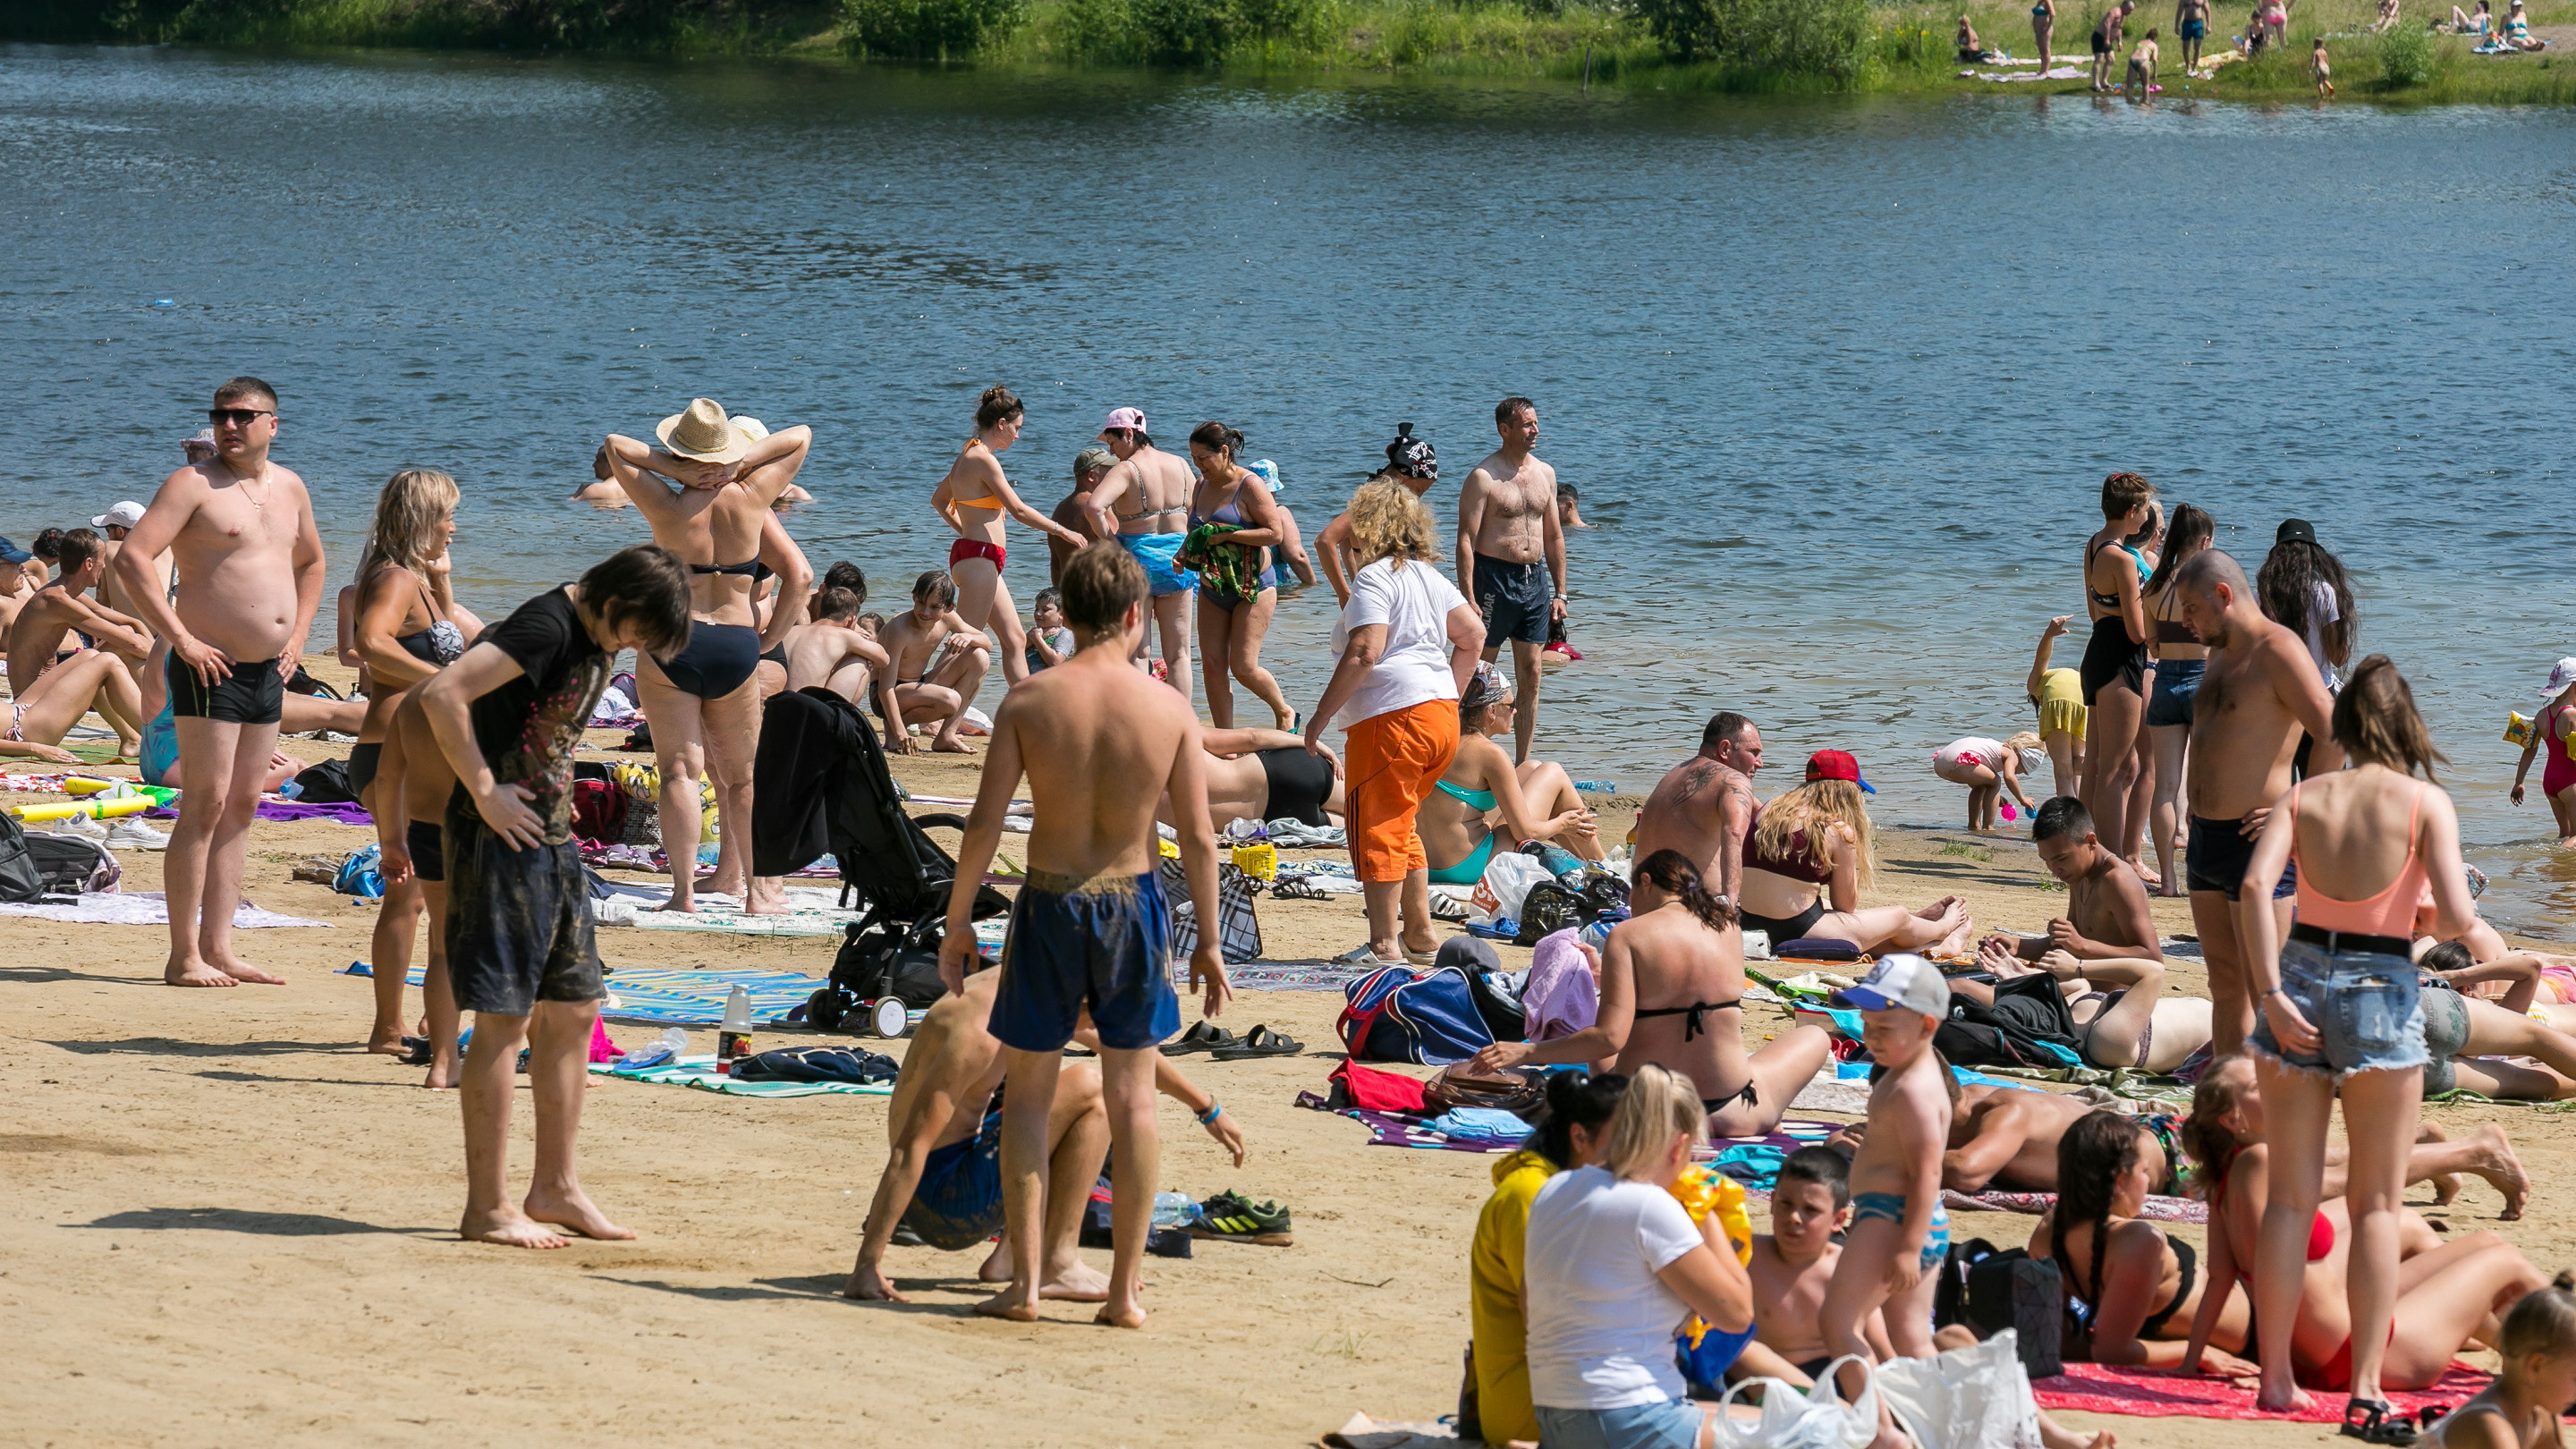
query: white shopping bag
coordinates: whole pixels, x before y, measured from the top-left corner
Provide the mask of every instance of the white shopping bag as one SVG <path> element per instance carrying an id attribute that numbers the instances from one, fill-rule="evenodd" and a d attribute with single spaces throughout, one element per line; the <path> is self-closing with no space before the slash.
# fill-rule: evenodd
<path id="1" fill-rule="evenodd" d="M 1863 1449 L 1875 1439 L 1879 1425 L 1877 1372 L 1864 1357 L 1844 1356 L 1827 1367 L 1812 1390 L 1803 1391 L 1778 1378 L 1752 1377 L 1731 1386 L 1720 1400 L 1713 1426 L 1716 1449 Z M 1838 1371 L 1846 1364 L 1858 1364 L 1870 1380 L 1857 1399 L 1847 1403 L 1840 1398 Z M 1765 1388 L 1758 1418 L 1748 1423 L 1734 1419 L 1729 1412 L 1739 1395 L 1755 1384 Z"/>
<path id="2" fill-rule="evenodd" d="M 1876 1388 L 1921 1449 L 2042 1449 L 2037 1407 L 2026 1371 L 2019 1357 L 2016 1331 L 2007 1329 L 1976 1345 L 1920 1359 L 1898 1359 L 1878 1367 Z"/>

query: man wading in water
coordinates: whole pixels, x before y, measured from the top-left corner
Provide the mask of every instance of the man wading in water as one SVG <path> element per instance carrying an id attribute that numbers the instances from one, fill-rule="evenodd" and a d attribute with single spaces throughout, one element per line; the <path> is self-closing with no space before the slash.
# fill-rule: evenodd
<path id="1" fill-rule="evenodd" d="M 1750 776 L 1762 765 L 1762 742 L 1758 729 L 1742 715 L 1726 711 L 1713 716 L 1704 731 L 1699 755 L 1672 770 L 1660 781 L 1639 814 L 1634 858 L 1641 860 L 1661 849 L 1676 849 L 1697 868 L 1703 880 L 1719 882 L 1717 894 L 1731 903 L 1741 898 L 1744 847 L 1757 807 Z"/>
<path id="2" fill-rule="evenodd" d="M 2239 904 L 2247 868 L 2272 804 L 2289 789 L 2301 729 L 2314 739 L 2312 769 L 2321 774 L 2341 768 L 2343 754 L 2330 735 L 2331 700 L 2302 637 L 2265 616 L 2238 562 L 2214 547 L 2196 554 L 2182 566 L 2174 581 L 2184 619 L 2209 652 L 2193 717 L 2186 799 L 2190 816 L 2186 856 L 2192 913 L 2202 944 L 2212 994 L 2214 1051 L 2221 1056 L 2242 1050 L 2257 1010 L 2244 967 L 2236 912 L 2263 906 L 2260 900 Z M 2269 889 L 2278 931 L 2287 931 L 2297 874 L 2294 862 Z"/>
<path id="3" fill-rule="evenodd" d="M 171 473 L 130 532 L 114 563 L 119 590 L 149 627 L 171 645 L 166 670 L 184 794 L 164 867 L 171 949 L 164 973 L 168 985 L 209 987 L 283 983 L 283 978 L 241 962 L 232 949 L 231 928 L 244 868 L 247 835 L 278 736 L 285 682 L 296 670 L 323 593 L 325 562 L 305 484 L 267 456 L 279 428 L 275 390 L 247 375 L 221 385 L 210 409 L 216 457 Z M 152 564 L 165 550 L 174 553 L 182 588 L 175 604 L 165 598 Z"/>
<path id="4" fill-rule="evenodd" d="M 1481 611 L 1486 629 L 1482 658 L 1494 662 L 1505 640 L 1512 644 L 1515 691 L 1515 764 L 1527 763 L 1531 755 L 1540 685 L 1539 655 L 1553 623 L 1564 618 L 1566 550 L 1557 509 L 1557 486 L 1554 468 L 1532 455 L 1540 431 L 1534 403 L 1516 395 L 1497 404 L 1495 418 L 1502 445 L 1471 471 L 1461 488 L 1457 536 L 1458 580 L 1461 590 Z"/>

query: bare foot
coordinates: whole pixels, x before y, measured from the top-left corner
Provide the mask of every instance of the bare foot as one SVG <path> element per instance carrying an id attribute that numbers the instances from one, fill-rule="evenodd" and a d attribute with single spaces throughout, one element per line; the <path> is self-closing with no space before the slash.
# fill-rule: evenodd
<path id="1" fill-rule="evenodd" d="M 1093 1266 L 1076 1259 L 1060 1271 L 1050 1275 L 1039 1287 L 1040 1298 L 1076 1301 L 1105 1302 L 1109 1295 L 1109 1278 Z"/>
<path id="2" fill-rule="evenodd" d="M 460 1063 L 457 1055 L 452 1049 L 444 1053 L 433 1052 L 433 1059 L 422 1085 L 427 1090 L 451 1090 L 457 1086 L 460 1073 Z"/>
<path id="3" fill-rule="evenodd" d="M 577 1187 L 566 1195 L 542 1195 L 533 1189 L 522 1204 L 525 1212 L 530 1219 L 564 1228 L 594 1240 L 613 1241 L 634 1240 L 638 1234 L 611 1222 Z"/>
<path id="4" fill-rule="evenodd" d="M 1950 907 L 1959 902 L 1961 898 L 1955 895 L 1946 895 L 1913 913 L 1921 919 L 1938 921 L 1946 915 Z"/>
<path id="5" fill-rule="evenodd" d="M 977 752 L 961 740 L 944 737 L 935 737 L 930 748 L 935 752 L 960 754 L 972 756 Z"/>
<path id="6" fill-rule="evenodd" d="M 841 1292 L 841 1296 L 858 1301 L 884 1301 L 907 1303 L 911 1301 L 893 1288 L 877 1268 L 869 1266 L 854 1267 L 853 1272 Z"/>
<path id="7" fill-rule="evenodd" d="M 980 1315 L 1020 1322 L 1037 1322 L 1039 1315 L 1036 1300 L 1017 1285 L 1012 1286 L 976 1305 L 974 1311 Z"/>
<path id="8" fill-rule="evenodd" d="M 409 1049 L 402 1044 L 402 1030 L 398 1025 L 392 1028 L 378 1027 L 371 1030 L 365 1049 L 369 1054 L 406 1055 Z"/>
<path id="9" fill-rule="evenodd" d="M 2505 1199 L 2505 1207 L 2499 1216 L 2506 1220 L 2520 1220 L 2531 1186 L 2530 1178 L 2502 1130 L 2493 1123 L 2479 1127 L 2469 1140 L 2482 1148 L 2479 1160 L 2470 1170 L 2496 1188 Z"/>
<path id="10" fill-rule="evenodd" d="M 696 913 L 694 898 L 684 899 L 675 894 L 672 898 L 650 909 L 660 912 Z"/>
<path id="11" fill-rule="evenodd" d="M 506 1208 L 490 1214 L 479 1216 L 470 1212 L 460 1221 L 459 1236 L 467 1240 L 534 1249 L 558 1249 L 570 1246 L 570 1240 L 550 1230 L 517 1211 Z"/>
<path id="12" fill-rule="evenodd" d="M 165 964 L 165 985 L 185 987 L 231 987 L 239 984 L 233 977 L 200 961 L 181 961 L 174 959 Z"/>
<path id="13" fill-rule="evenodd" d="M 1140 1329 L 1145 1325 L 1148 1316 L 1140 1303 L 1131 1298 L 1124 1302 L 1105 1302 L 1094 1320 L 1096 1324 L 1127 1329 Z"/>
<path id="14" fill-rule="evenodd" d="M 1009 1244 L 1007 1238 L 996 1241 L 986 1259 L 979 1265 L 976 1276 L 980 1282 L 1000 1284 L 1012 1282 L 1012 1270 L 1009 1258 Z"/>
<path id="15" fill-rule="evenodd" d="M 2313 1407 L 2314 1402 L 2310 1395 L 2293 1383 L 2287 1386 L 2286 1394 L 2278 1392 L 2267 1383 L 2257 1394 L 2256 1409 L 2268 1413 L 2302 1412 Z"/>
<path id="16" fill-rule="evenodd" d="M 237 982 L 250 984 L 287 985 L 285 978 L 250 965 L 234 957 L 225 957 L 209 963 L 217 970 Z"/>

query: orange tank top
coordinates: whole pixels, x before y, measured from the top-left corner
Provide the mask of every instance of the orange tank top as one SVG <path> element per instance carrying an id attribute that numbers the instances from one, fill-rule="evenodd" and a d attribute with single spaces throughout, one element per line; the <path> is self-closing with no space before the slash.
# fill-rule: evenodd
<path id="1" fill-rule="evenodd" d="M 2383 890 L 2362 901 L 2343 901 L 2326 896 L 2311 886 L 2309 872 L 2301 870 L 2296 884 L 2296 909 L 2298 922 L 2327 931 L 2397 937 L 2411 937 L 2417 904 L 2428 881 L 2416 843 L 2416 827 L 2419 818 L 2423 787 L 2419 785 L 2410 806 L 2406 861 L 2395 879 Z M 2289 803 L 2292 817 L 2292 859 L 2297 859 L 2296 812 L 2300 786 L 2294 785 Z"/>

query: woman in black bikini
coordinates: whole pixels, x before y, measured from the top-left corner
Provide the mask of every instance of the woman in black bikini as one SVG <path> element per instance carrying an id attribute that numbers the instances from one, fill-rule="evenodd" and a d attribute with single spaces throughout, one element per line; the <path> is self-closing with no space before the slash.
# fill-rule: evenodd
<path id="1" fill-rule="evenodd" d="M 654 541 L 686 562 L 692 574 L 692 631 L 686 647 L 665 661 L 639 655 L 636 668 L 640 703 L 650 727 L 660 774 L 659 817 L 672 880 L 671 897 L 659 910 L 694 911 L 701 776 L 712 776 L 720 818 L 734 827 L 721 833 L 718 875 L 738 881 L 747 875 L 759 698 L 754 680 L 761 650 L 752 601 L 761 537 L 773 504 L 799 471 L 810 447 L 810 430 L 801 426 L 759 435 L 703 397 L 657 426 L 660 450 L 619 435 L 605 441 L 611 474 L 651 524 Z M 784 903 L 744 900 L 745 913 L 783 911 Z"/>
<path id="2" fill-rule="evenodd" d="M 371 530 L 356 573 L 353 636 L 372 681 L 365 714 L 348 761 L 353 792 L 373 813 L 379 805 L 374 789 L 376 767 L 393 713 L 409 689 L 459 657 L 481 629 L 481 622 L 452 598 L 448 549 L 460 494 L 453 477 L 438 470 L 412 469 L 395 474 L 381 490 Z M 404 1030 L 403 993 L 425 899 L 416 876 L 391 886 L 382 898 L 372 940 L 374 1015 L 366 1050 L 376 1054 L 401 1055 Z"/>
<path id="3" fill-rule="evenodd" d="M 2092 1362 L 2171 1369 L 2181 1363 L 2203 1295 L 2215 1287 L 2225 1300 L 2210 1336 L 2224 1351 L 2204 1349 L 2201 1368 L 2218 1376 L 2253 1376 L 2259 1369 L 2237 1355 L 2252 1341 L 2250 1304 L 2236 1282 L 2204 1277 L 2192 1244 L 2139 1217 L 2149 1193 L 2163 1188 L 2174 1167 L 2167 1148 L 2134 1117 L 2102 1109 L 2088 1114 L 2069 1126 L 2058 1142 L 2058 1201 L 2029 1241 L 2030 1255 L 2055 1261 L 2071 1294 L 2089 1318 Z"/>
<path id="4" fill-rule="evenodd" d="M 2087 769 L 2082 780 L 2080 797 L 2096 823 L 2098 837 L 2118 850 L 2129 838 L 2129 802 L 2140 775 L 2135 749 L 2144 706 L 2149 631 L 2141 589 L 2151 570 L 2124 542 L 2148 523 L 2155 498 L 2153 486 L 2140 475 L 2125 472 L 2109 475 L 2102 484 L 2101 507 L 2106 525 L 2087 542 L 2083 572 L 2085 597 L 2094 628 L 2080 667 L 2083 700 L 2088 709 Z"/>
<path id="5" fill-rule="evenodd" d="M 1830 1058 L 1830 1040 L 1820 1028 L 1802 1025 L 1781 1033 L 1757 1054 L 1746 1052 L 1740 1003 L 1746 977 L 1733 904 L 1704 890 L 1697 871 L 1679 851 L 1657 850 L 1635 866 L 1629 919 L 1612 930 L 1602 957 L 1598 1016 L 1591 1028 L 1543 1043 L 1498 1043 L 1477 1054 L 1475 1067 L 1488 1073 L 1518 1064 L 1616 1061 L 1615 1070 L 1631 1075 L 1640 1065 L 1661 1065 L 1693 1081 L 1715 1136 L 1754 1136 L 1773 1130 L 1793 1099 Z"/>
<path id="6" fill-rule="evenodd" d="M 1974 922 L 1956 897 L 1945 897 L 1919 913 L 1900 906 L 1860 907 L 1858 897 L 1874 871 L 1872 826 L 1862 802 L 1858 764 L 1844 751 L 1820 751 L 1807 762 L 1806 783 L 1755 809 L 1743 839 L 1742 926 L 1765 931 L 1774 950 L 1792 941 L 1813 938 L 1845 941 L 1865 951 L 1892 950 L 1963 954 L 1974 939 Z"/>

